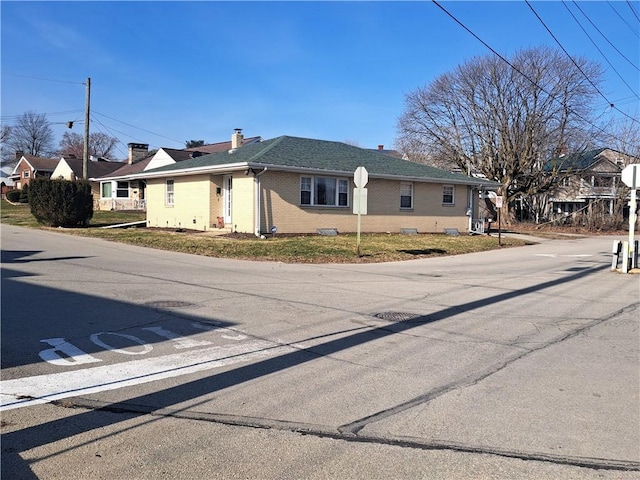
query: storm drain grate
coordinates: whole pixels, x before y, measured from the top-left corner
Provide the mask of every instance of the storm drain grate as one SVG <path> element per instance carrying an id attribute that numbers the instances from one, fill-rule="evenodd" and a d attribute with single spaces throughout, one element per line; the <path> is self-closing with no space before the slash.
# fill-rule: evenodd
<path id="1" fill-rule="evenodd" d="M 188 307 L 193 305 L 193 303 L 183 301 L 169 300 L 163 300 L 159 301 L 151 301 L 144 304 L 148 306 L 154 308 L 169 308 L 184 307 Z"/>
<path id="2" fill-rule="evenodd" d="M 392 322 L 402 322 L 414 320 L 424 317 L 422 315 L 405 312 L 380 312 L 382 313 L 377 313 L 373 315 L 376 318 Z"/>

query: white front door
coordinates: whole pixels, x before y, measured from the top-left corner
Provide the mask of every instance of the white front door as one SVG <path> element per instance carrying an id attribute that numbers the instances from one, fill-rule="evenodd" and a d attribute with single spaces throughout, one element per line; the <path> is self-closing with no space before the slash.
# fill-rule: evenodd
<path id="1" fill-rule="evenodd" d="M 232 175 L 225 175 L 223 179 L 224 187 L 224 220 L 225 224 L 231 224 L 232 220 L 231 214 L 232 210 Z"/>

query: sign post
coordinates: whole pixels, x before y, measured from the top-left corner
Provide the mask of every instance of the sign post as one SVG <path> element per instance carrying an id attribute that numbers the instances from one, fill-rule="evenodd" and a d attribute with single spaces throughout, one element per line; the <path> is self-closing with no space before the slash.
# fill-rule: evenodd
<path id="1" fill-rule="evenodd" d="M 357 214 L 357 257 L 361 256 L 360 242 L 361 226 L 361 215 L 367 215 L 367 190 L 365 186 L 368 182 L 368 172 L 364 166 L 359 166 L 354 173 L 354 183 L 356 187 L 354 190 L 354 205 L 353 203 L 354 213 Z"/>
<path id="2" fill-rule="evenodd" d="M 637 198 L 637 189 L 640 188 L 640 164 L 631 164 L 623 169 L 621 177 L 624 184 L 631 188 L 631 194 L 629 214 L 629 250 L 628 252 L 629 257 L 625 256 L 623 256 L 623 262 L 629 263 L 630 256 L 632 264 L 630 268 L 637 268 L 637 252 L 635 252 L 634 232 L 636 220 Z"/>
<path id="3" fill-rule="evenodd" d="M 501 210 L 503 206 L 503 197 L 501 196 L 496 196 L 496 204 L 498 220 L 498 232 L 499 246 L 501 246 Z"/>

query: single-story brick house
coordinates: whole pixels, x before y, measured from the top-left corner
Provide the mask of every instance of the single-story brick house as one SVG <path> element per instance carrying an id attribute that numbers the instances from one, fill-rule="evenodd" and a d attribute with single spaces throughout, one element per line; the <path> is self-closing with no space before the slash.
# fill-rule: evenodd
<path id="1" fill-rule="evenodd" d="M 338 142 L 286 136 L 283 136 L 189 159 L 132 175 L 131 179 L 145 179 L 147 187 L 147 222 L 150 227 L 186 228 L 202 230 L 225 228 L 235 232 L 259 235 L 269 233 L 275 228 L 278 233 L 315 233 L 320 229 L 334 229 L 340 232 L 354 232 L 357 228 L 357 216 L 353 214 L 353 179 L 356 167 L 363 166 L 368 170 L 368 191 L 367 214 L 361 219 L 363 232 L 398 232 L 404 229 L 414 229 L 421 233 L 441 232 L 446 228 L 454 228 L 461 232 L 470 232 L 472 217 L 477 216 L 479 191 L 493 190 L 497 187 L 495 183 L 392 157 L 374 150 L 365 149 Z"/>

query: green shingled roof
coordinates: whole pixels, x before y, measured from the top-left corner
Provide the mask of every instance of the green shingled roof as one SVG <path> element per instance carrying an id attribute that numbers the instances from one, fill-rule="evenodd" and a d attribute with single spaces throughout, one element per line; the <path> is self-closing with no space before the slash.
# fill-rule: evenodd
<path id="1" fill-rule="evenodd" d="M 244 146 L 231 153 L 226 152 L 210 154 L 151 170 L 144 173 L 155 176 L 163 171 L 168 173 L 193 169 L 201 170 L 207 167 L 219 167 L 232 164 L 246 164 L 251 167 L 280 167 L 284 169 L 308 169 L 314 171 L 343 172 L 351 175 L 357 167 L 364 166 L 372 177 L 394 177 L 430 180 L 455 183 L 481 185 L 494 185 L 494 183 L 483 179 L 479 179 L 421 164 L 392 157 L 379 152 L 349 145 L 344 143 L 287 136 L 281 136 L 276 138 Z"/>

